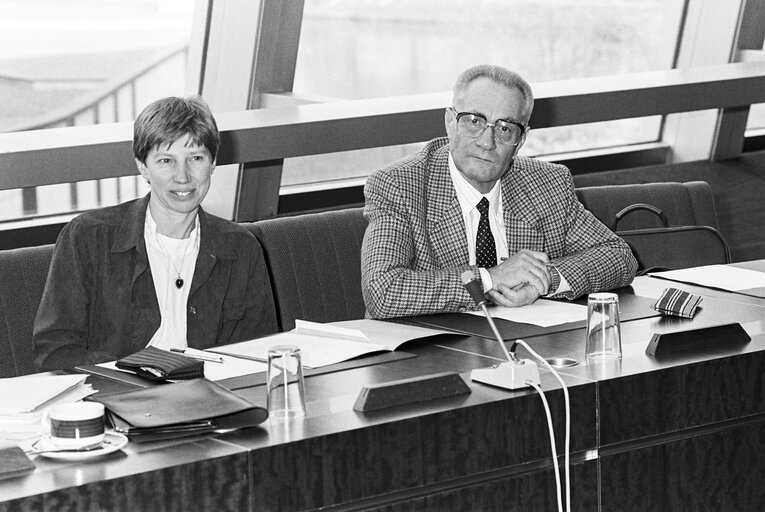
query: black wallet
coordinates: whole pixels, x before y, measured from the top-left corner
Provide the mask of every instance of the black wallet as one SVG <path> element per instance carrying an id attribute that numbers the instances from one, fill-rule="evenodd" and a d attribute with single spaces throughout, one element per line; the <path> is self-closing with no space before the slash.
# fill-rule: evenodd
<path id="1" fill-rule="evenodd" d="M 103 403 L 107 410 L 107 414 L 115 430 L 126 435 L 132 440 L 137 442 L 184 437 L 197 434 L 236 429 L 256 425 L 266 420 L 268 416 L 267 410 L 254 404 L 218 383 L 201 378 L 175 383 L 170 383 L 133 391 L 109 395 L 102 397 L 95 395 L 90 399 Z"/>
<path id="2" fill-rule="evenodd" d="M 180 379 L 190 379 L 204 377 L 204 362 L 200 360 L 191 358 L 178 353 L 167 351 L 150 346 L 116 361 L 116 368 L 131 371 L 142 377 L 153 380 L 160 381 Z"/>

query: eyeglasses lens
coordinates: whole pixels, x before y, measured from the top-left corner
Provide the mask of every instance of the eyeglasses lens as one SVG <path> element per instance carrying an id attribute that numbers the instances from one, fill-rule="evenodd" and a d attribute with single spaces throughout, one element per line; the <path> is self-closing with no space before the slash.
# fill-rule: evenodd
<path id="1" fill-rule="evenodd" d="M 458 133 L 467 137 L 476 138 L 487 128 L 487 122 L 483 117 L 472 114 L 460 115 L 457 124 Z M 514 124 L 500 120 L 494 126 L 493 132 L 496 142 L 506 145 L 515 145 L 521 139 L 522 131 L 520 127 Z"/>

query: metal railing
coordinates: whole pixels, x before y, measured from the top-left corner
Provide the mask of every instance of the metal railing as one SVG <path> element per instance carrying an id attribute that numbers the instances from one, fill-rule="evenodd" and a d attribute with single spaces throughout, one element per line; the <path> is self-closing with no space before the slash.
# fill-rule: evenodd
<path id="1" fill-rule="evenodd" d="M 132 121 L 138 112 L 139 89 L 155 82 L 156 75 L 162 73 L 164 66 L 182 67 L 180 76 L 184 78 L 189 43 L 184 42 L 151 54 L 144 60 L 125 72 L 105 82 L 93 90 L 89 91 L 70 103 L 61 106 L 42 115 L 5 125 L 2 131 L 13 132 L 126 121 Z"/>
<path id="2" fill-rule="evenodd" d="M 184 42 L 151 54 L 134 67 L 85 93 L 72 102 L 61 106 L 42 115 L 4 126 L 4 131 L 13 132 L 133 121 L 141 108 L 150 101 L 164 95 L 182 94 L 188 55 L 188 43 Z M 68 194 L 59 188 L 46 193 L 42 191 L 43 196 L 59 196 L 63 193 L 67 194 L 71 212 L 101 206 L 108 202 L 121 202 L 141 195 L 141 178 L 137 176 L 125 177 L 67 184 Z M 35 186 L 21 188 L 21 216 L 39 215 L 41 206 L 40 190 Z"/>
<path id="3" fill-rule="evenodd" d="M 217 164 L 267 162 L 286 158 L 425 141 L 443 133 L 443 109 L 449 104 L 450 92 L 430 94 L 233 112 L 215 114 L 223 138 Z M 536 84 L 536 102 L 531 124 L 539 128 L 713 109 L 737 109 L 765 101 L 765 62 L 748 62 L 684 69 Z M 0 190 L 134 175 L 135 169 L 132 154 L 132 123 L 111 123 L 92 130 L 88 127 L 42 130 L 37 132 L 0 134 Z"/>

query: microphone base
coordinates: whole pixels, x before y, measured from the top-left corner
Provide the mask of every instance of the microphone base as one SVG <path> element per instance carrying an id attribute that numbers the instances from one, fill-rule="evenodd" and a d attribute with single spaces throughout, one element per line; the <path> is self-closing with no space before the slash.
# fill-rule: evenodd
<path id="1" fill-rule="evenodd" d="M 494 367 L 488 368 L 474 369 L 471 373 L 471 380 L 510 390 L 520 389 L 531 386 L 529 383 L 540 384 L 540 376 L 536 363 L 527 359 L 519 359 L 521 360 L 504 362 Z"/>

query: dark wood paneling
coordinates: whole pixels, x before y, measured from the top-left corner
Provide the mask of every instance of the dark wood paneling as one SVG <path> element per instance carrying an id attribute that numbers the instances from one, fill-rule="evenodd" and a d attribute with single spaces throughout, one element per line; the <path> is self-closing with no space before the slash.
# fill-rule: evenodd
<path id="1" fill-rule="evenodd" d="M 611 512 L 698 511 L 723 512 L 762 511 L 765 507 L 765 421 L 751 425 L 722 431 L 712 434 L 601 457 L 602 491 L 602 510 Z"/>
<path id="2" fill-rule="evenodd" d="M 205 511 L 228 511 L 237 512 L 249 510 L 249 491 L 246 453 L 204 460 L 154 471 L 138 472 L 134 475 L 111 479 L 105 470 L 101 475 L 101 480 L 92 483 L 68 486 L 58 490 L 0 504 L 0 511 L 54 511 L 58 512 L 95 510 L 132 512 L 141 510 L 170 512 Z M 77 480 L 79 468 L 72 467 L 61 470 L 61 478 Z M 53 479 L 57 478 L 58 472 L 53 474 Z"/>
<path id="3" fill-rule="evenodd" d="M 606 445 L 704 425 L 765 412 L 765 352 L 747 354 L 675 367 L 604 381 L 599 384 L 601 426 L 600 433 L 602 445 Z"/>
<path id="4" fill-rule="evenodd" d="M 435 510 L 442 512 L 489 511 L 523 511 L 528 512 L 557 510 L 557 501 L 554 474 L 552 468 L 516 476 L 493 479 L 489 478 L 483 483 L 461 487 L 380 507 L 357 509 L 373 512 L 417 512 Z M 597 462 L 592 461 L 571 466 L 571 511 L 596 511 L 598 506 L 597 489 Z M 561 479 L 564 479 L 563 470 L 561 466 Z M 565 493 L 562 498 L 565 503 Z"/>
<path id="5" fill-rule="evenodd" d="M 530 462 L 550 465 L 549 436 L 542 403 L 537 394 L 528 393 L 520 396 L 508 395 L 508 399 L 470 406 L 457 407 L 451 410 L 300 441 L 251 451 L 251 470 L 254 480 L 255 510 L 303 510 L 337 505 L 352 506 L 352 502 L 375 496 L 389 495 L 386 499 L 399 500 L 404 496 L 430 487 L 436 490 L 451 481 L 515 467 L 522 468 Z M 572 387 L 572 451 L 589 449 L 595 446 L 595 384 Z M 555 418 L 558 451 L 562 454 L 564 445 L 563 398 L 561 390 L 546 393 Z M 366 415 L 371 419 L 385 417 L 385 413 Z"/>
<path id="6" fill-rule="evenodd" d="M 412 419 L 344 433 L 305 440 L 252 451 L 250 459 L 254 489 L 254 509 L 266 511 L 302 510 L 346 502 L 407 487 L 422 480 L 420 438 L 415 434 L 420 420 Z"/>
<path id="7" fill-rule="evenodd" d="M 426 483 L 434 483 L 479 472 L 484 472 L 550 458 L 551 452 L 545 413 L 540 397 L 533 393 L 507 400 L 470 407 L 459 408 L 422 423 L 422 437 Z M 596 446 L 595 431 L 595 401 L 594 384 L 571 387 L 570 394 L 572 408 L 571 431 L 571 449 L 574 453 Z M 553 416 L 558 454 L 563 453 L 564 441 L 564 406 L 562 390 L 546 391 L 546 395 Z"/>

